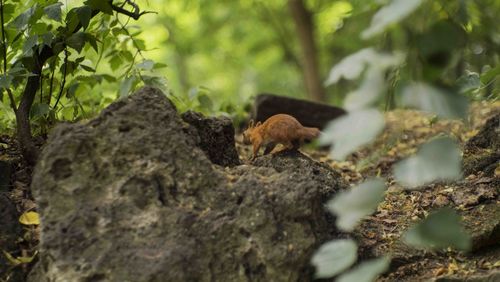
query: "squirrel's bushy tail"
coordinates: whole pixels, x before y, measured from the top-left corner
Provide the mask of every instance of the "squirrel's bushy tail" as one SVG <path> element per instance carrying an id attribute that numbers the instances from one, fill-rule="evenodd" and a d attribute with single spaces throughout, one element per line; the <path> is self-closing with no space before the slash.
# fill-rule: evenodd
<path id="1" fill-rule="evenodd" d="M 320 131 L 318 128 L 310 127 L 303 127 L 299 132 L 302 138 L 301 139 L 311 140 L 318 137 L 320 135 Z"/>

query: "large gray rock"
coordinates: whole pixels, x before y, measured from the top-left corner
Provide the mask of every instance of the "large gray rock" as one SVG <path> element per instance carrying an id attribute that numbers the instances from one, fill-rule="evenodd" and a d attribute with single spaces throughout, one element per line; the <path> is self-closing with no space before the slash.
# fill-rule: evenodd
<path id="1" fill-rule="evenodd" d="M 58 126 L 52 133 L 35 170 L 32 187 L 41 215 L 40 261 L 30 276 L 30 281 L 308 281 L 312 278 L 309 260 L 312 253 L 322 242 L 335 236 L 332 222 L 323 208 L 323 204 L 334 193 L 343 186 L 337 173 L 296 152 L 264 156 L 256 160 L 261 166 L 244 165 L 225 168 L 213 165 L 191 137 L 183 133 L 183 125 L 174 107 L 158 89 L 144 88 L 135 94 L 112 104 L 96 119 L 84 124 Z"/>

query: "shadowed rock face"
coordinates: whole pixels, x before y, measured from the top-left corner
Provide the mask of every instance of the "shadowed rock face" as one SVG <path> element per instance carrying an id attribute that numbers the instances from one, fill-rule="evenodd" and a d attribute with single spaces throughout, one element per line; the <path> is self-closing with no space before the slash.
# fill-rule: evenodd
<path id="1" fill-rule="evenodd" d="M 33 176 L 32 189 L 39 206 L 41 225 L 40 261 L 30 276 L 31 281 L 304 281 L 311 280 L 310 256 L 321 243 L 336 236 L 332 221 L 323 209 L 323 203 L 344 186 L 337 173 L 297 152 L 285 152 L 258 158 L 253 165 L 242 165 L 225 168 L 213 165 L 191 136 L 184 132 L 185 127 L 171 102 L 158 89 L 144 88 L 133 95 L 112 104 L 95 119 L 86 124 L 62 125 L 54 129 L 42 154 Z"/>
<path id="2" fill-rule="evenodd" d="M 232 166 L 240 164 L 237 151 L 236 151 L 234 135 L 235 131 L 231 120 L 227 117 L 206 117 L 199 113 L 192 111 L 187 111 L 180 116 L 183 120 L 191 125 L 193 130 L 189 130 L 188 133 L 197 141 L 197 145 L 203 150 L 212 163 L 224 166 Z"/>
<path id="3" fill-rule="evenodd" d="M 346 114 L 346 111 L 341 108 L 324 104 L 282 96 L 270 94 L 259 94 L 256 99 L 253 109 L 253 120 L 263 122 L 270 117 L 276 114 L 288 114 L 294 116 L 302 125 L 310 127 L 316 127 L 322 129 L 332 120 Z"/>

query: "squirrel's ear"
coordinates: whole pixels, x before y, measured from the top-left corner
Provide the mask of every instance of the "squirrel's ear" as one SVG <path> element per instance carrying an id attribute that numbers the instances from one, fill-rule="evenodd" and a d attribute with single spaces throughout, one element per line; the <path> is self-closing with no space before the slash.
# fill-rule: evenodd
<path id="1" fill-rule="evenodd" d="M 254 126 L 254 120 L 252 119 L 249 121 L 248 128 L 253 128 Z"/>
<path id="2" fill-rule="evenodd" d="M 255 124 L 256 127 L 261 125 L 262 124 L 259 120 L 259 122 L 257 122 L 256 126 Z"/>

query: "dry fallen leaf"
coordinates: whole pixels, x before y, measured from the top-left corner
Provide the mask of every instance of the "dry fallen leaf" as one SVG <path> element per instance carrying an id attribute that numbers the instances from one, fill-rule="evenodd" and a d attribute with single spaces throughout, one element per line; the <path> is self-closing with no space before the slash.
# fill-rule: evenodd
<path id="1" fill-rule="evenodd" d="M 40 223 L 39 214 L 36 212 L 30 211 L 24 213 L 20 216 L 19 221 L 21 224 L 28 225 L 39 225 Z"/>

